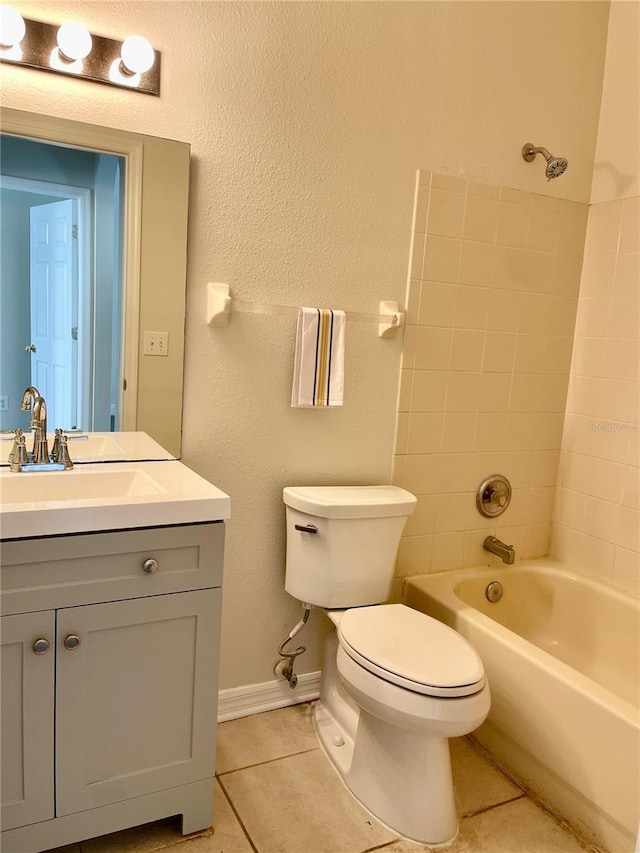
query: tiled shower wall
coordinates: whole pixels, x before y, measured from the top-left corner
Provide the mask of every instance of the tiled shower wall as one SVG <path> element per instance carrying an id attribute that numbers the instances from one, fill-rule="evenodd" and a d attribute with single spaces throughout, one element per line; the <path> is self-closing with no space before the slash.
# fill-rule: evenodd
<path id="1" fill-rule="evenodd" d="M 640 323 L 640 197 L 593 205 L 590 210 L 572 364 L 555 507 L 551 554 L 555 558 L 569 561 L 575 568 L 636 594 L 640 593 L 640 360 L 639 345 Z"/>
<path id="2" fill-rule="evenodd" d="M 399 406 L 394 481 L 418 496 L 418 508 L 407 523 L 398 558 L 396 576 L 488 564 L 494 559 L 481 546 L 489 532 L 515 546 L 518 559 L 548 554 L 588 210 L 588 206 L 507 188 L 474 183 L 462 178 L 422 171 L 418 174 L 411 255 L 411 271 Z M 507 511 L 497 520 L 484 519 L 475 508 L 475 492 L 482 479 L 493 473 L 505 474 L 513 485 L 513 499 Z"/>

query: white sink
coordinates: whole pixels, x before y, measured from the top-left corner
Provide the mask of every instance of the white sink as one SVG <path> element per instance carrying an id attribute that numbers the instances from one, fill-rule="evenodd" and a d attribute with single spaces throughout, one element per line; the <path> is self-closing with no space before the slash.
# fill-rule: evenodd
<path id="1" fill-rule="evenodd" d="M 69 436 L 68 441 L 69 454 L 74 464 L 79 463 L 105 461 L 136 461 L 173 459 L 174 457 L 144 432 L 89 432 Z M 4 433 L 0 442 L 0 466 L 8 466 L 8 456 L 13 445 L 13 437 Z M 25 440 L 29 451 L 32 445 L 32 439 L 28 433 Z M 54 434 L 48 433 L 49 449 L 53 446 Z"/>
<path id="2" fill-rule="evenodd" d="M 94 463 L 78 466 L 69 471 L 11 472 L 7 467 L 0 469 L 0 534 L 3 539 L 9 539 L 128 528 L 149 527 L 222 520 L 230 517 L 230 501 L 228 496 L 177 460 L 148 462 Z"/>
<path id="3" fill-rule="evenodd" d="M 128 470 L 114 470 L 104 465 L 100 471 L 81 469 L 77 471 L 55 471 L 38 473 L 24 472 L 0 478 L 0 493 L 3 504 L 46 503 L 66 501 L 80 501 L 102 499 L 114 499 L 127 497 L 158 494 L 161 490 L 144 472 L 135 468 Z"/>

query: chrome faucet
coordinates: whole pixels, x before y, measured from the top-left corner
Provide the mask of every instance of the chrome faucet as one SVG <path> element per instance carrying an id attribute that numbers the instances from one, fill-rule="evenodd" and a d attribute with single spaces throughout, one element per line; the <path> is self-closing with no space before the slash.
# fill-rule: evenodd
<path id="1" fill-rule="evenodd" d="M 35 386 L 28 386 L 24 392 L 20 408 L 24 411 L 32 410 L 30 429 L 34 429 L 34 439 L 32 455 L 33 461 L 38 464 L 47 463 L 49 459 L 47 440 L 47 417 L 46 402 Z"/>
<path id="2" fill-rule="evenodd" d="M 37 396 L 34 401 L 32 413 L 32 418 L 30 426 L 35 429 L 33 453 L 33 458 L 35 463 L 45 463 L 49 462 L 49 455 L 47 439 L 47 412 L 45 399 L 41 396 Z"/>
<path id="3" fill-rule="evenodd" d="M 30 455 L 26 450 L 25 438 L 21 429 L 15 429 L 14 445 L 9 455 L 10 468 L 11 472 L 30 471 L 69 470 L 73 468 L 73 464 L 68 452 L 67 437 L 62 430 L 56 430 L 56 438 L 50 458 L 47 436 L 47 410 L 46 401 L 35 386 L 29 386 L 24 393 L 20 408 L 25 411 L 31 410 L 30 429 L 34 430 L 33 450 Z"/>
<path id="4" fill-rule="evenodd" d="M 515 549 L 513 545 L 507 545 L 497 538 L 493 536 L 487 536 L 483 543 L 483 548 L 493 554 L 501 558 L 504 563 L 511 566 L 515 560 Z"/>
<path id="5" fill-rule="evenodd" d="M 23 394 L 23 398 L 20 406 L 21 410 L 26 411 L 30 410 L 32 408 L 32 404 L 35 403 L 36 398 L 41 396 L 38 390 L 35 386 L 30 386 L 26 388 Z"/>

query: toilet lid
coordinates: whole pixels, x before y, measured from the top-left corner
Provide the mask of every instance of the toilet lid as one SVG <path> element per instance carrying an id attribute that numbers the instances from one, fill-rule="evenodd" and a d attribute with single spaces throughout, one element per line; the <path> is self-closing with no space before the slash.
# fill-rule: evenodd
<path id="1" fill-rule="evenodd" d="M 391 604 L 349 609 L 343 614 L 338 627 L 338 634 L 342 647 L 351 658 L 371 672 L 390 682 L 421 694 L 450 697 L 471 695 L 481 690 L 485 682 L 483 664 L 475 650 L 463 637 L 444 624 L 420 612 L 401 604 Z"/>

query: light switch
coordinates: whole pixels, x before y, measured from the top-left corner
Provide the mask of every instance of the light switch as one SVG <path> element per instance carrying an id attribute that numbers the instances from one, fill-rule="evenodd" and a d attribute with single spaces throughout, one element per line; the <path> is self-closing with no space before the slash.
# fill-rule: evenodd
<path id="1" fill-rule="evenodd" d="M 168 344 L 169 332 L 145 331 L 144 336 L 144 346 L 143 351 L 144 355 L 155 356 L 168 356 Z"/>

